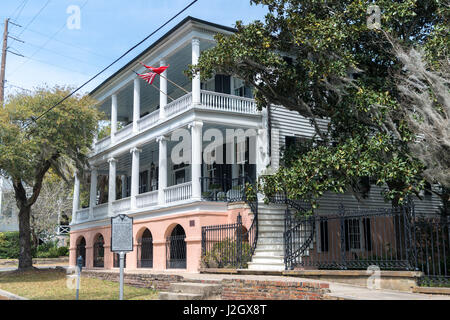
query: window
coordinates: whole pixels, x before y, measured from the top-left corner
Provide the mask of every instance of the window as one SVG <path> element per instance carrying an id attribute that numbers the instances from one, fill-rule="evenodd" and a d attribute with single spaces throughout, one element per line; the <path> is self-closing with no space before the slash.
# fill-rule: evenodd
<path id="1" fill-rule="evenodd" d="M 372 251 L 371 227 L 370 222 L 370 218 L 365 218 L 361 219 L 345 219 L 345 247 L 346 251 L 356 251 L 364 249 L 368 251 Z"/>
<path id="2" fill-rule="evenodd" d="M 251 87 L 247 86 L 246 86 L 244 81 L 240 79 L 234 79 L 234 95 L 243 97 L 252 98 L 253 98 L 253 91 Z"/>
<path id="3" fill-rule="evenodd" d="M 215 92 L 229 94 L 231 93 L 231 81 L 230 76 L 224 75 L 216 75 L 215 78 Z"/>
<path id="4" fill-rule="evenodd" d="M 141 172 L 139 176 L 139 192 L 140 194 L 144 193 L 148 191 L 148 170 Z"/>
<path id="5" fill-rule="evenodd" d="M 185 173 L 186 165 L 183 163 L 182 163 L 178 165 L 174 165 L 173 168 L 174 183 L 175 185 L 180 184 L 186 182 L 186 171 Z"/>

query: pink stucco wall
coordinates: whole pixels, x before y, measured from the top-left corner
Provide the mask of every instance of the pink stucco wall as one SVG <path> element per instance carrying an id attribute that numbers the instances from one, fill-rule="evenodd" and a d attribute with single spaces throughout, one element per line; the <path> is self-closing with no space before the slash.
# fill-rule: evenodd
<path id="1" fill-rule="evenodd" d="M 137 240 L 141 238 L 143 233 L 147 228 L 152 233 L 153 243 L 153 270 L 166 270 L 166 239 L 178 224 L 182 226 L 186 234 L 186 272 L 197 272 L 200 266 L 201 252 L 201 230 L 202 226 L 232 223 L 236 222 L 237 215 L 241 214 L 243 224 L 248 230 L 252 221 L 252 215 L 251 210 L 242 205 L 235 205 L 226 212 L 191 212 L 185 213 L 139 220 L 135 219 L 133 229 L 134 251 L 127 253 L 126 264 L 126 269 L 132 270 L 137 268 Z M 110 250 L 110 241 L 111 235 L 110 226 L 99 227 L 72 231 L 70 234 L 70 265 L 76 265 L 76 248 L 81 237 L 84 237 L 86 242 L 86 268 L 93 268 L 93 245 L 95 240 L 100 233 L 103 237 L 105 242 L 104 246 L 105 250 L 104 257 L 104 268 L 109 269 L 113 268 L 113 254 Z"/>

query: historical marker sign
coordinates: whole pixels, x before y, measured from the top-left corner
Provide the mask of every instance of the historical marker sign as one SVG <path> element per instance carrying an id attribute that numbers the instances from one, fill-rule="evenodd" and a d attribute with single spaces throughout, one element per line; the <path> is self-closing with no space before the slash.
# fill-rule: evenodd
<path id="1" fill-rule="evenodd" d="M 133 236 L 132 232 L 133 228 L 133 218 L 127 216 L 127 215 L 122 214 L 115 217 L 111 218 L 111 252 L 128 252 L 133 251 Z"/>

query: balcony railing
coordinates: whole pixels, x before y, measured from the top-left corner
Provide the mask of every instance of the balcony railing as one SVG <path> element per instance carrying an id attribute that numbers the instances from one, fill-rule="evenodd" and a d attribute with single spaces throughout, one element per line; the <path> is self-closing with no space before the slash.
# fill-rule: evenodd
<path id="1" fill-rule="evenodd" d="M 201 93 L 201 103 L 204 108 L 208 109 L 224 111 L 240 113 L 249 114 L 256 114 L 261 113 L 257 110 L 255 101 L 253 99 L 242 97 L 226 94 L 202 90 Z"/>
<path id="2" fill-rule="evenodd" d="M 112 203 L 112 211 L 116 214 L 120 214 L 126 211 L 129 211 L 131 207 L 131 201 L 129 197 L 123 199 L 117 200 Z"/>
<path id="3" fill-rule="evenodd" d="M 158 191 L 152 191 L 150 192 L 144 193 L 137 196 L 136 197 L 136 204 L 138 208 L 142 208 L 150 206 L 154 206 L 158 204 Z"/>
<path id="4" fill-rule="evenodd" d="M 232 112 L 251 115 L 260 114 L 256 107 L 256 103 L 253 99 L 203 90 L 201 92 L 201 104 L 200 108 L 204 109 L 221 111 L 222 112 Z M 168 119 L 192 108 L 192 93 L 189 93 L 171 102 L 165 106 L 165 114 Z M 156 125 L 159 121 L 159 110 L 156 110 L 138 120 L 138 127 L 139 133 Z M 115 143 L 118 143 L 130 137 L 133 133 L 133 125 L 130 124 L 115 133 Z M 111 140 L 109 136 L 95 143 L 95 152 L 98 153 L 103 151 L 111 145 Z"/>
<path id="5" fill-rule="evenodd" d="M 138 125 L 139 131 L 142 131 L 152 126 L 158 122 L 159 118 L 159 110 L 156 110 L 151 113 L 145 116 L 138 120 Z"/>
<path id="6" fill-rule="evenodd" d="M 189 93 L 173 101 L 165 106 L 165 113 L 167 117 L 169 117 L 175 114 L 177 114 L 190 108 L 192 104 L 192 93 Z"/>
<path id="7" fill-rule="evenodd" d="M 192 185 L 191 181 L 186 183 L 180 184 L 173 186 L 164 189 L 165 202 L 168 203 L 185 200 L 191 198 L 192 192 Z"/>
<path id="8" fill-rule="evenodd" d="M 89 219 L 89 213 L 90 209 L 89 208 L 85 208 L 76 212 L 76 221 L 79 222 L 85 221 Z"/>
<path id="9" fill-rule="evenodd" d="M 94 218 L 100 218 L 108 216 L 108 203 L 106 203 L 98 205 L 93 208 L 93 214 Z"/>

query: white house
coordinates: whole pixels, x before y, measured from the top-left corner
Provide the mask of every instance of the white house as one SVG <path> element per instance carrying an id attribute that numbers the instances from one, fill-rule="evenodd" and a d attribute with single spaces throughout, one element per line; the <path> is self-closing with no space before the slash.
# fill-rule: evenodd
<path id="1" fill-rule="evenodd" d="M 70 241 L 70 264 L 74 265 L 77 257 L 83 255 L 87 268 L 112 268 L 117 266 L 117 260 L 110 250 L 110 218 L 121 213 L 133 217 L 134 251 L 127 254 L 126 269 L 151 268 L 155 270 L 178 269 L 198 272 L 202 253 L 202 227 L 213 225 L 234 223 L 239 215 L 245 232 L 253 231 L 256 211 L 249 203 L 233 201 L 241 195 L 245 182 L 253 181 L 270 165 L 279 167 L 280 151 L 287 139 L 313 137 L 314 129 L 306 118 L 279 106 L 272 106 L 270 110 L 258 111 L 249 88 L 239 79 L 219 74 L 209 81 L 201 82 L 199 75 L 190 80 L 183 73 L 189 64 L 196 64 L 201 52 L 215 45 L 214 34 L 232 34 L 235 29 L 188 17 L 176 26 L 92 91 L 90 95 L 98 101 L 100 110 L 104 112 L 111 125 L 111 134 L 95 142 L 89 162 L 92 168 L 89 185 L 83 186 L 77 176 L 75 182 Z M 284 208 L 279 206 L 269 207 L 259 204 L 260 235 L 251 234 L 256 249 L 250 268 L 284 269 L 283 254 L 283 220 L 279 217 L 270 222 L 271 212 L 283 218 Z M 353 208 L 368 206 L 385 206 L 378 188 L 372 188 L 368 202 L 364 204 L 358 203 L 349 195 L 331 195 L 322 201 L 324 213 L 340 201 Z M 146 70 L 139 62 L 153 67 L 170 66 L 161 76 L 156 77 L 153 87 L 140 79 L 135 72 L 142 73 Z M 84 186 L 90 190 L 90 202 L 88 207 L 80 208 L 80 190 Z M 274 226 L 271 232 L 279 232 L 275 236 L 264 233 L 263 223 Z M 212 147 L 218 136 L 223 136 L 224 140 Z"/>

